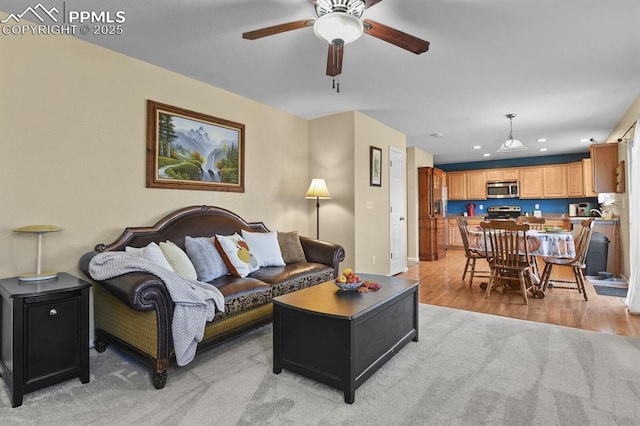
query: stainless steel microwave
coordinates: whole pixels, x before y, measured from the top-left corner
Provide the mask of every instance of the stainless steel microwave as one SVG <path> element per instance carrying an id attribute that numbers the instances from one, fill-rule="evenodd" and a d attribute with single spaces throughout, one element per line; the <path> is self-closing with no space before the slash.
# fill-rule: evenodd
<path id="1" fill-rule="evenodd" d="M 487 198 L 519 198 L 519 185 L 518 181 L 491 181 L 487 183 Z"/>

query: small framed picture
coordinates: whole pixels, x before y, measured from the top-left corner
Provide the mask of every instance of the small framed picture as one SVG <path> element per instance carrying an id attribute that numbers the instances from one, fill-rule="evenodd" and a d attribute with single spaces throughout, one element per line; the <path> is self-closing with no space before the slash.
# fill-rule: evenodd
<path id="1" fill-rule="evenodd" d="M 382 186 L 381 167 L 382 169 L 382 149 L 372 146 L 370 148 L 370 186 Z"/>

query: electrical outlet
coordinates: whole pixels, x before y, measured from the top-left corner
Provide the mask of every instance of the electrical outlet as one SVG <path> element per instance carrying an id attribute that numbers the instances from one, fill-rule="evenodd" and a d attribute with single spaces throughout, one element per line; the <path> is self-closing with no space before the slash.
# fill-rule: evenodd
<path id="1" fill-rule="evenodd" d="M 375 264 L 376 263 L 376 259 L 375 255 L 373 256 L 372 257 L 372 264 Z"/>
<path id="2" fill-rule="evenodd" d="M 540 208 L 538 203 L 536 203 L 534 207 L 534 209 L 539 210 Z"/>
<path id="3" fill-rule="evenodd" d="M 479 206 L 479 210 L 483 210 L 483 204 L 480 204 Z"/>
<path id="4" fill-rule="evenodd" d="M 372 201 L 367 201 L 366 204 L 366 209 L 371 209 L 373 208 L 373 204 Z"/>

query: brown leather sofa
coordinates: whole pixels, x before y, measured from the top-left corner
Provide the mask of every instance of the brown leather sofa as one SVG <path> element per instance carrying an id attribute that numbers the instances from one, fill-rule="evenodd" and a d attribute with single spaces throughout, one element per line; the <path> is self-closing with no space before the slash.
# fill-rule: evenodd
<path id="1" fill-rule="evenodd" d="M 173 303 L 162 280 L 148 273 L 134 272 L 103 281 L 94 281 L 95 348 L 102 353 L 110 343 L 151 367 L 153 385 L 158 389 L 163 388 L 166 382 L 168 366 L 175 363 L 172 339 L 172 325 Z M 198 344 L 197 353 L 271 321 L 272 317 L 272 297 L 332 279 L 338 274 L 339 263 L 345 258 L 344 248 L 339 245 L 300 236 L 300 241 L 307 261 L 287 264 L 279 267 L 263 267 L 243 279 L 227 275 L 210 282 L 225 296 L 225 312 L 217 312 L 213 321 L 206 325 L 203 340 Z M 269 232 L 262 222 L 249 223 L 230 211 L 215 206 L 194 206 L 178 210 L 167 215 L 152 227 L 126 228 L 121 236 L 111 244 L 98 244 L 92 252 L 85 254 L 80 261 L 80 269 L 90 278 L 88 270 L 90 261 L 98 252 L 124 250 L 126 246 L 143 247 L 152 242 L 160 243 L 169 240 L 184 249 L 185 237 L 210 237 L 215 234 L 230 235 L 243 229 L 252 232 Z"/>

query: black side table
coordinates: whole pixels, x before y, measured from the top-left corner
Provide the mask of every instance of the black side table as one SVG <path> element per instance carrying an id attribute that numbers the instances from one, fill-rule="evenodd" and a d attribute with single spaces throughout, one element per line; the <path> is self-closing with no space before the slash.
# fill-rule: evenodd
<path id="1" fill-rule="evenodd" d="M 89 289 L 92 284 L 65 273 L 60 273 L 56 279 L 29 282 L 19 281 L 17 277 L 0 280 L 0 317 L 2 325 L 0 329 L 0 367 L 11 394 L 12 407 L 16 407 L 22 404 L 24 394 L 57 383 L 76 377 L 83 383 L 89 383 L 89 344 L 88 340 L 89 316 Z"/>

